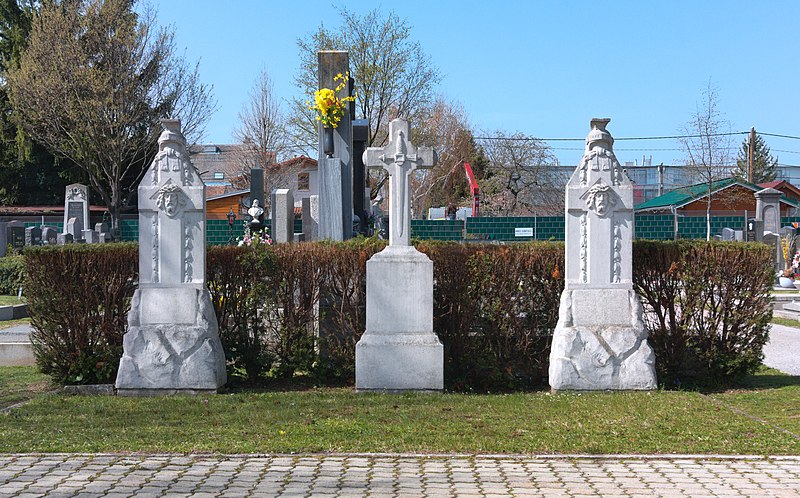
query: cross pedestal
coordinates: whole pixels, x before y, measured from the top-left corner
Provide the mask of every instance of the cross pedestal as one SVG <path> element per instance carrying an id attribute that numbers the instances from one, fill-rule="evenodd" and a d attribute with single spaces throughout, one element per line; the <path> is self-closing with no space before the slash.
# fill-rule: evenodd
<path id="1" fill-rule="evenodd" d="M 390 123 L 390 142 L 385 148 L 368 148 L 362 156 L 367 167 L 382 167 L 390 174 L 390 241 L 388 247 L 371 257 L 367 264 L 367 277 L 366 330 L 356 347 L 356 390 L 421 391 L 438 391 L 443 389 L 443 346 L 433 331 L 433 261 L 410 245 L 410 175 L 416 168 L 432 168 L 436 161 L 434 150 L 414 147 L 408 140 L 409 126 L 405 120 L 396 119 Z"/>

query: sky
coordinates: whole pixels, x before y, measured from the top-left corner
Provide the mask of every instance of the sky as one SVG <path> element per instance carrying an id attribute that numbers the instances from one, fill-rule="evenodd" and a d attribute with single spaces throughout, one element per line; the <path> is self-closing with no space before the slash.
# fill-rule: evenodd
<path id="1" fill-rule="evenodd" d="M 754 128 L 759 132 L 800 137 L 800 29 L 800 3 L 795 0 L 758 2 L 733 0 L 614 1 L 404 0 L 383 3 L 352 0 L 345 3 L 351 12 L 364 13 L 376 8 L 385 14 L 393 12 L 411 24 L 410 39 L 419 42 L 444 77 L 435 92 L 465 107 L 477 136 L 491 135 L 493 130 L 516 131 L 541 138 L 584 138 L 592 117 L 611 117 L 608 129 L 615 138 L 680 135 L 710 85 L 717 89 L 718 108 L 734 133 Z M 160 25 L 173 27 L 177 44 L 191 61 L 199 61 L 201 81 L 212 86 L 219 108 L 206 127 L 205 143 L 232 143 L 238 114 L 263 67 L 269 72 L 276 96 L 287 101 L 299 94 L 293 82 L 299 67 L 297 40 L 317 30 L 321 25 L 334 30 L 341 24 L 337 8 L 344 4 L 327 0 L 153 0 Z M 614 148 L 621 163 L 653 157 L 653 164 L 682 164 L 685 156 L 676 140 L 617 141 Z M 800 165 L 800 140 L 765 136 L 766 142 L 783 165 Z M 576 164 L 582 155 L 583 142 L 548 142 L 561 164 Z M 732 146 L 738 149 L 744 136 L 734 136 Z"/>

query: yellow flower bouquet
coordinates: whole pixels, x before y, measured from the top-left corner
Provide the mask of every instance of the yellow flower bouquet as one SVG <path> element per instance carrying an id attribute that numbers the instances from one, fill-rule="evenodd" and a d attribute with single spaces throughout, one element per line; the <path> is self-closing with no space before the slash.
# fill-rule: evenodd
<path id="1" fill-rule="evenodd" d="M 348 102 L 355 101 L 355 96 L 350 96 L 339 98 L 337 95 L 347 84 L 349 73 L 344 75 L 340 73 L 334 78 L 334 81 L 341 81 L 335 89 L 323 88 L 315 92 L 314 101 L 313 105 L 309 104 L 309 109 L 317 112 L 316 120 L 321 122 L 324 128 L 336 128 L 339 124 L 344 114 Z"/>

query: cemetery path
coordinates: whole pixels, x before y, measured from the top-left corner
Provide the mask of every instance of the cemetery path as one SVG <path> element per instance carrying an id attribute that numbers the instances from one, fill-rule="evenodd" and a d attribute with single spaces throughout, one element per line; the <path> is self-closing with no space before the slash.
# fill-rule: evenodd
<path id="1" fill-rule="evenodd" d="M 788 374 L 795 375 L 800 375 L 800 329 L 774 324 L 772 324 L 768 343 L 764 346 L 764 358 L 763 363 L 767 366 Z"/>
<path id="2" fill-rule="evenodd" d="M 718 496 L 800 497 L 800 456 L 785 457 L 668 455 L 660 456 L 625 455 L 585 456 L 444 455 L 351 454 L 337 455 L 131 455 L 85 454 L 15 455 L 0 455 L 0 496 L 295 496 L 360 496 L 470 497 L 493 496 L 665 496 L 669 497 Z"/>

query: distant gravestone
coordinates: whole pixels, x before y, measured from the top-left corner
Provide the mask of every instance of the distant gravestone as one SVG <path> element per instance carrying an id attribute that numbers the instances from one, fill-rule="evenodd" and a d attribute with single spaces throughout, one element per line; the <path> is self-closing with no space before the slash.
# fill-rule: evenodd
<path id="1" fill-rule="evenodd" d="M 271 200 L 271 211 L 272 217 L 271 222 L 272 238 L 275 243 L 290 243 L 294 241 L 294 203 L 291 189 L 276 189 L 272 191 Z"/>
<path id="2" fill-rule="evenodd" d="M 57 236 L 57 245 L 63 245 L 73 243 L 74 241 L 72 234 L 68 233 L 59 233 Z"/>
<path id="3" fill-rule="evenodd" d="M 763 220 L 763 230 L 769 232 L 778 233 L 780 226 L 780 199 L 783 193 L 775 189 L 768 188 L 759 191 L 754 194 L 756 198 L 756 219 Z"/>
<path id="4" fill-rule="evenodd" d="M 135 291 L 128 316 L 128 331 L 124 334 L 123 353 L 116 381 L 118 393 L 124 395 L 213 392 L 226 383 L 225 357 L 218 334 L 218 325 L 209 293 L 206 287 L 205 186 L 189 159 L 179 120 L 163 120 L 164 130 L 159 138 L 159 151 L 138 188 L 139 210 L 139 288 Z"/>
<path id="5" fill-rule="evenodd" d="M 736 240 L 736 234 L 734 230 L 726 227 L 722 229 L 722 240 L 725 241 L 732 241 Z"/>
<path id="6" fill-rule="evenodd" d="M 606 129 L 609 119 L 593 119 L 586 141 L 586 152 L 567 184 L 566 193 L 565 287 L 560 300 L 559 317 L 552 341 L 548 381 L 554 390 L 639 390 L 656 388 L 654 354 L 647 341 L 647 331 L 642 320 L 642 305 L 632 286 L 632 239 L 634 231 L 633 202 L 633 186 L 613 153 L 613 139 Z"/>
<path id="7" fill-rule="evenodd" d="M 96 223 L 94 229 L 98 234 L 98 238 L 100 243 L 110 242 L 111 238 L 111 229 L 108 223 L 103 222 L 99 223 Z"/>
<path id="8" fill-rule="evenodd" d="M 438 159 L 433 149 L 415 147 L 409 140 L 409 123 L 397 118 L 389 124 L 389 142 L 384 148 L 370 147 L 363 153 L 363 162 L 367 167 L 384 169 L 389 175 L 391 225 L 388 246 L 367 260 L 366 330 L 356 346 L 356 389 L 362 390 L 443 390 L 443 345 L 433 331 L 433 261 L 410 245 L 410 175 L 417 169 L 433 167 Z"/>
<path id="9" fill-rule="evenodd" d="M 14 220 L 15 221 L 8 222 L 6 226 L 6 236 L 7 244 L 16 250 L 20 250 L 24 248 L 25 244 L 25 228 L 22 222 Z"/>
<path id="10" fill-rule="evenodd" d="M 55 227 L 47 226 L 42 227 L 42 243 L 45 245 L 57 245 L 58 231 Z"/>
<path id="11" fill-rule="evenodd" d="M 90 229 L 82 231 L 82 237 L 86 243 L 93 244 L 99 243 L 99 233 Z"/>
<path id="12" fill-rule="evenodd" d="M 318 226 L 319 228 L 319 197 L 316 195 L 312 195 L 301 200 L 302 206 L 302 223 L 304 238 L 305 241 L 315 241 L 319 239 Z"/>
<path id="13" fill-rule="evenodd" d="M 82 238 L 83 229 L 89 229 L 88 188 L 84 185 L 75 183 L 67 186 L 65 194 L 64 221 L 64 233 L 69 233 L 73 235 L 73 239 L 77 240 Z M 74 220 L 71 225 L 67 223 L 71 220 Z"/>
<path id="14" fill-rule="evenodd" d="M 42 229 L 39 227 L 29 227 L 25 229 L 25 246 L 35 246 L 42 245 Z"/>

